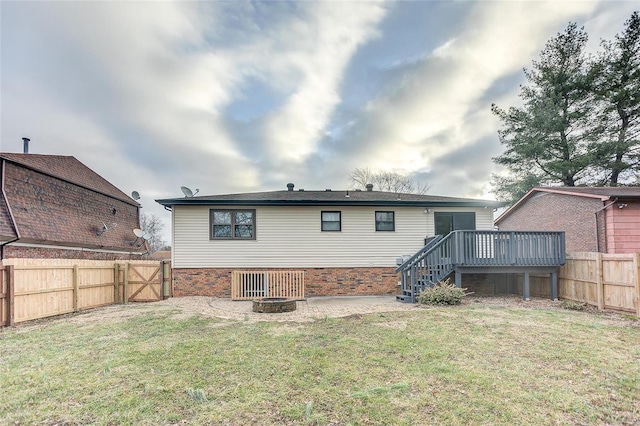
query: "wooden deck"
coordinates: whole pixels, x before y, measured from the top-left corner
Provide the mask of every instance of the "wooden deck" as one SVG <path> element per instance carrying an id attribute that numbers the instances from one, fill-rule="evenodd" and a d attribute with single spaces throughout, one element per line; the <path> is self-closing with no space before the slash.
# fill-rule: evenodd
<path id="1" fill-rule="evenodd" d="M 404 302 L 415 303 L 416 297 L 423 288 L 432 286 L 454 273 L 456 285 L 461 287 L 463 273 L 524 273 L 524 298 L 529 299 L 529 273 L 550 273 L 552 280 L 552 298 L 557 299 L 557 269 L 565 263 L 565 239 L 563 232 L 484 231 L 454 231 L 445 237 L 437 236 L 429 240 L 423 248 L 396 269 L 396 273 L 401 273 L 401 294 L 396 298 Z"/>

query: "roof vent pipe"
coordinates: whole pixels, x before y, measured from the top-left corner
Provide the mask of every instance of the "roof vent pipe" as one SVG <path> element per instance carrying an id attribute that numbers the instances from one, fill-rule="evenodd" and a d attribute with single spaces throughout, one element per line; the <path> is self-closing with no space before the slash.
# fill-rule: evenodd
<path id="1" fill-rule="evenodd" d="M 366 190 L 369 192 L 373 191 L 373 186 L 375 185 L 371 184 L 366 184 Z"/>
<path id="2" fill-rule="evenodd" d="M 288 191 L 293 191 L 294 189 L 294 184 L 292 183 L 288 183 L 287 185 Z"/>
<path id="3" fill-rule="evenodd" d="M 22 138 L 23 142 L 23 152 L 24 154 L 28 154 L 29 152 L 29 145 L 30 139 L 26 137 L 24 137 Z"/>

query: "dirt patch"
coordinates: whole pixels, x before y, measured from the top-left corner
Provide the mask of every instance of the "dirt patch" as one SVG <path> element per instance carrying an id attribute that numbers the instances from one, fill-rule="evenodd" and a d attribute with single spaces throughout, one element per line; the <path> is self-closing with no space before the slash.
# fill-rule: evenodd
<path id="1" fill-rule="evenodd" d="M 289 313 L 267 314 L 252 313 L 250 301 L 239 302 L 200 296 L 172 298 L 163 301 L 147 303 L 132 303 L 125 305 L 114 305 L 72 314 L 32 321 L 24 324 L 19 324 L 19 332 L 40 328 L 54 321 L 67 321 L 73 324 L 89 325 L 115 321 L 121 321 L 151 312 L 158 313 L 166 313 L 177 320 L 186 319 L 197 315 L 206 317 L 237 321 L 264 321 L 288 323 L 299 323 L 315 321 L 317 319 L 345 317 L 352 321 L 359 321 L 363 314 L 432 309 L 428 306 L 401 303 L 389 298 L 385 301 L 373 297 L 368 304 L 366 298 L 346 298 L 342 300 L 332 298 L 330 303 L 299 301 L 297 310 Z M 460 307 L 476 307 L 491 312 L 492 321 L 501 322 L 499 309 L 564 309 L 562 302 L 535 298 L 525 301 L 519 296 L 486 297 L 470 296 L 462 300 L 462 305 L 448 310 L 439 310 L 439 315 L 456 317 Z M 593 307 L 585 307 L 584 314 L 595 314 L 605 318 L 612 324 L 640 327 L 640 321 L 631 316 L 608 311 L 600 312 Z M 401 321 L 384 323 L 381 326 L 405 330 L 407 324 Z M 283 333 L 293 332 L 296 328 L 289 330 L 285 326 Z"/>

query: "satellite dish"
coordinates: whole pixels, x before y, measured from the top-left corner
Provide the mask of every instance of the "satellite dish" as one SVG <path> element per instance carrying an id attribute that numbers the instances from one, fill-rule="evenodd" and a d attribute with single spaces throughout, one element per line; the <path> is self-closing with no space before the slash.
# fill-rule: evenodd
<path id="1" fill-rule="evenodd" d="M 131 194 L 132 199 L 137 200 L 141 199 L 140 198 L 140 195 L 138 191 L 133 191 Z"/>
<path id="2" fill-rule="evenodd" d="M 189 188 L 185 186 L 181 186 L 181 190 L 185 196 L 186 197 L 193 197 L 194 194 L 193 193 Z"/>
<path id="3" fill-rule="evenodd" d="M 142 236 L 146 233 L 140 229 L 136 228 L 137 229 L 133 229 L 133 232 L 136 237 L 139 238 L 144 237 Z"/>
<path id="4" fill-rule="evenodd" d="M 192 192 L 191 189 L 185 186 L 181 186 L 181 189 L 184 195 L 189 198 L 192 197 L 199 192 L 199 189 L 196 188 L 195 192 Z"/>
<path id="5" fill-rule="evenodd" d="M 144 234 L 140 237 L 145 240 L 150 240 L 152 236 L 150 233 L 146 232 L 144 232 Z"/>
<path id="6" fill-rule="evenodd" d="M 98 236 L 100 236 L 105 232 L 110 229 L 103 220 L 102 222 L 101 220 L 102 225 L 101 229 L 95 234 Z M 118 225 L 116 223 L 112 223 L 112 228 Z"/>

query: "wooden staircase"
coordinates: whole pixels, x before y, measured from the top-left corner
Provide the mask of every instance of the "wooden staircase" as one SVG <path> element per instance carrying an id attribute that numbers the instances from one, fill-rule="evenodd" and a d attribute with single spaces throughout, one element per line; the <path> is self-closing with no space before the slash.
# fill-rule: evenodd
<path id="1" fill-rule="evenodd" d="M 454 231 L 444 237 L 439 235 L 427 240 L 425 246 L 399 266 L 395 272 L 401 274 L 401 294 L 396 296 L 396 300 L 407 303 L 415 303 L 420 291 L 433 286 L 455 272 L 457 286 L 461 286 L 461 273 L 525 273 L 528 281 L 528 272 L 555 272 L 565 261 L 565 244 L 563 232 L 495 231 Z"/>

